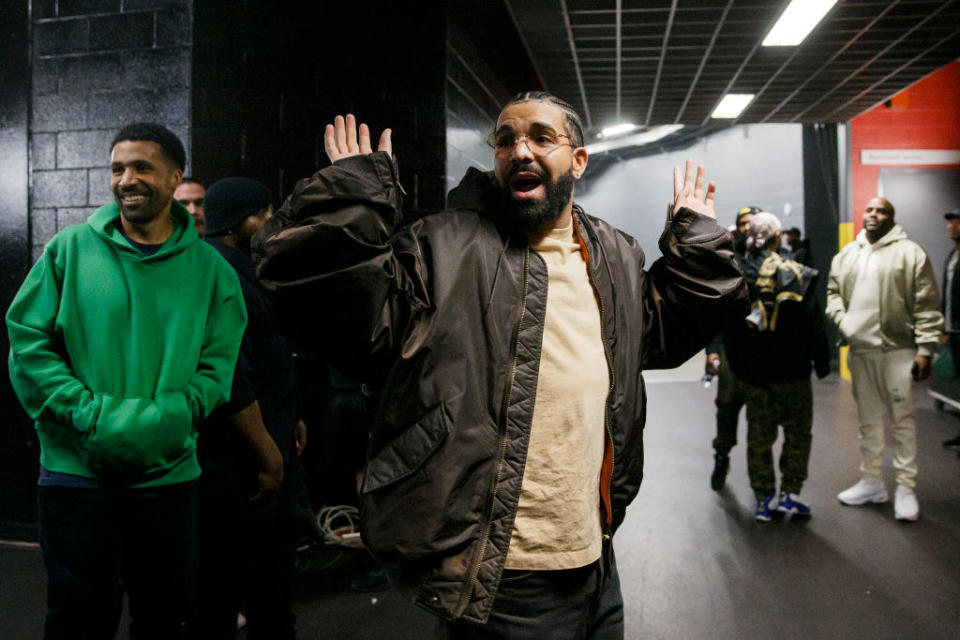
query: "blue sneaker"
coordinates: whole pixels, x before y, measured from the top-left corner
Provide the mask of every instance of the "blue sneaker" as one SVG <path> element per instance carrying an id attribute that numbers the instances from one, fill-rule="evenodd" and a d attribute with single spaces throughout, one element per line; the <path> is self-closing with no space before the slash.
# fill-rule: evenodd
<path id="1" fill-rule="evenodd" d="M 774 498 L 774 494 L 769 494 L 769 495 L 758 498 L 755 514 L 755 519 L 759 521 L 768 522 L 772 519 L 772 509 L 770 504 Z"/>
<path id="2" fill-rule="evenodd" d="M 799 517 L 811 517 L 811 511 L 809 507 L 795 498 L 791 493 L 781 491 L 778 501 L 777 510 L 784 513 L 789 513 Z"/>

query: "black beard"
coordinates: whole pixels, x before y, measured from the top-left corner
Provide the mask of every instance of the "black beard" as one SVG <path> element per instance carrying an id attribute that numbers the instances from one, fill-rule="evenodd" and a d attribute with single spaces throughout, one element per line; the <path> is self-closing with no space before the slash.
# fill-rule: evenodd
<path id="1" fill-rule="evenodd" d="M 139 224 L 150 222 L 156 217 L 156 212 L 149 207 L 136 211 L 132 211 L 125 206 L 122 202 L 121 196 L 123 192 L 117 188 L 114 192 L 115 200 L 122 215 L 128 222 Z M 150 205 L 152 200 L 156 195 L 153 190 L 149 190 L 144 195 L 148 197 L 147 205 Z"/>
<path id="2" fill-rule="evenodd" d="M 553 182 L 544 180 L 545 196 L 542 201 L 517 201 L 510 197 L 510 190 L 507 184 L 503 189 L 508 205 L 509 218 L 518 230 L 525 231 L 539 228 L 557 219 L 563 209 L 570 201 L 574 181 L 572 167 L 566 173 L 561 175 Z"/>

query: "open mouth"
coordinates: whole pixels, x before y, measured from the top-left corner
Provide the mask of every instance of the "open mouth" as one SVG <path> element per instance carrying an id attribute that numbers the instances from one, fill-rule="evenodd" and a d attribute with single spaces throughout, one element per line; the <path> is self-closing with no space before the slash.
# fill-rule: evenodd
<path id="1" fill-rule="evenodd" d="M 509 184 L 511 190 L 516 196 L 523 197 L 531 196 L 537 193 L 543 185 L 543 180 L 537 175 L 531 172 L 519 172 L 510 179 Z"/>
<path id="2" fill-rule="evenodd" d="M 141 193 L 121 193 L 120 196 L 121 203 L 125 206 L 130 207 L 135 207 L 143 204 L 148 200 L 149 194 Z"/>

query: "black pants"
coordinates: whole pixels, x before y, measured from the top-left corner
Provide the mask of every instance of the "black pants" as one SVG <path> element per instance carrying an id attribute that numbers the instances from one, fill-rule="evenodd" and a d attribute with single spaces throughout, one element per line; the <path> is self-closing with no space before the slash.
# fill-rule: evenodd
<path id="1" fill-rule="evenodd" d="M 717 414 L 716 438 L 712 442 L 717 455 L 728 456 L 730 451 L 737 443 L 737 432 L 740 412 L 746 402 L 746 395 L 742 383 L 738 380 L 728 362 L 725 353 L 720 353 L 721 361 L 718 376 L 716 404 Z"/>
<path id="2" fill-rule="evenodd" d="M 950 351 L 956 377 L 960 378 L 960 332 L 948 332 Z"/>
<path id="3" fill-rule="evenodd" d="M 504 571 L 487 624 L 483 625 L 461 621 L 453 622 L 442 620 L 438 623 L 437 638 L 447 640 L 621 640 L 624 636 L 623 604 L 615 560 L 611 554 L 611 570 L 604 574 L 601 560 L 582 568 L 551 571 Z"/>
<path id="4" fill-rule="evenodd" d="M 285 640 L 295 638 L 295 620 L 291 608 L 291 584 L 294 555 L 292 509 L 287 507 L 287 496 L 294 474 L 286 470 L 284 484 L 278 492 L 257 502 L 249 502 L 252 489 L 250 483 L 239 482 L 236 475 L 207 468 L 201 477 L 198 520 L 199 556 L 196 640 L 222 640 L 235 638 L 238 612 L 243 609 L 248 620 L 247 637 L 253 639 Z"/>
<path id="5" fill-rule="evenodd" d="M 133 640 L 184 638 L 192 599 L 196 541 L 195 528 L 196 491 L 195 482 L 170 486 L 132 490 L 89 489 L 66 487 L 38 487 L 39 537 L 47 573 L 47 612 L 45 630 L 47 640 L 66 638 L 73 640 L 113 639 L 121 612 L 123 589 L 128 593 L 131 618 L 130 636 Z"/>

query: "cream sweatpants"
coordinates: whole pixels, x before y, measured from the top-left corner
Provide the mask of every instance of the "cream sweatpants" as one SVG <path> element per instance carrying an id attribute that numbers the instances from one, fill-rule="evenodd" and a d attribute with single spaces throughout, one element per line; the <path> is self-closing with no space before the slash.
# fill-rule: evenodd
<path id="1" fill-rule="evenodd" d="M 916 353 L 916 349 L 901 349 L 885 352 L 856 353 L 851 350 L 848 361 L 852 377 L 852 389 L 858 408 L 861 463 L 860 471 L 863 477 L 882 481 L 882 464 L 884 445 L 884 412 L 889 411 L 892 424 L 892 433 L 896 446 L 893 462 L 897 483 L 912 488 L 916 485 L 917 466 L 916 459 L 916 425 L 914 415 L 914 405 L 911 387 L 912 379 L 911 369 Z"/>

